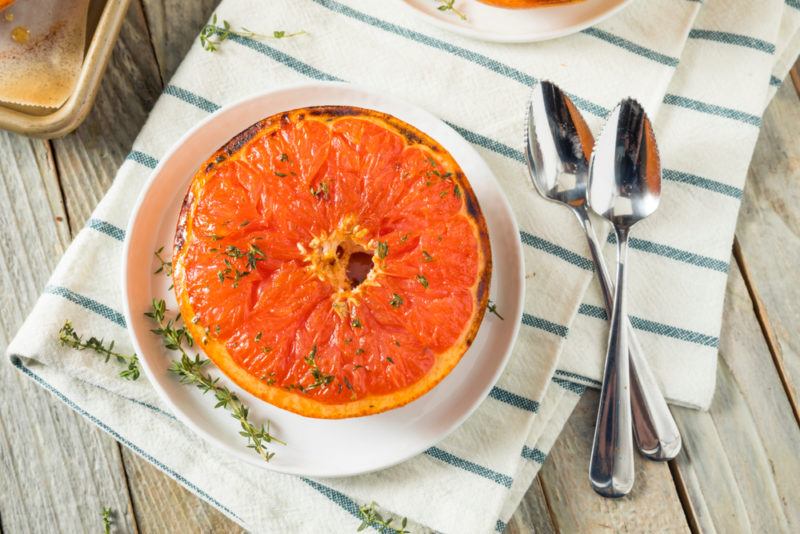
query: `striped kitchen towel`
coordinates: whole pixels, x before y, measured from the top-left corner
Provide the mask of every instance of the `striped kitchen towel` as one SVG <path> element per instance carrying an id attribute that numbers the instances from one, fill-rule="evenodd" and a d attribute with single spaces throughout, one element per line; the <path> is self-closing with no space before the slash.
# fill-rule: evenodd
<path id="1" fill-rule="evenodd" d="M 752 16 L 750 0 L 637 0 L 612 20 L 569 37 L 537 44 L 505 45 L 470 41 L 430 26 L 395 2 L 357 0 L 223 0 L 217 17 L 266 33 L 276 29 L 304 29 L 309 35 L 291 39 L 260 41 L 234 34 L 212 55 L 196 43 L 158 101 L 108 193 L 62 259 L 38 303 L 8 350 L 11 361 L 27 376 L 234 520 L 257 532 L 352 532 L 360 524 L 358 505 L 375 501 L 390 514 L 409 517 L 409 529 L 460 533 L 502 531 L 534 477 L 585 387 L 598 384 L 606 340 L 604 315 L 581 230 L 566 210 L 537 198 L 528 182 L 520 149 L 523 109 L 532 83 L 547 77 L 569 90 L 595 132 L 610 109 L 624 96 L 636 96 L 654 117 L 665 167 L 662 207 L 636 230 L 631 252 L 630 311 L 645 350 L 670 400 L 694 407 L 707 407 L 713 391 L 720 320 L 733 231 L 745 176 L 764 108 L 800 48 L 800 4 L 795 0 L 761 0 L 757 16 Z M 525 251 L 526 286 L 524 323 L 509 366 L 487 400 L 459 430 L 418 457 L 378 473 L 342 479 L 312 479 L 256 470 L 223 454 L 189 432 L 164 408 L 144 379 L 133 382 L 119 380 L 114 369 L 89 353 L 60 348 L 54 336 L 65 319 L 71 319 L 77 331 L 116 340 L 120 350 L 131 350 L 121 313 L 120 252 L 133 202 L 162 155 L 187 130 L 221 106 L 258 92 L 308 80 L 342 80 L 410 101 L 438 115 L 478 148 L 500 181 L 515 210 Z"/>

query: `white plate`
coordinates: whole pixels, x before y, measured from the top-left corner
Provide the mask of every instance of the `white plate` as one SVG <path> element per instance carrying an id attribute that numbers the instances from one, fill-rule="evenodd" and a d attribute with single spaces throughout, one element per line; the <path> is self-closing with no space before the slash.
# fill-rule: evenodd
<path id="1" fill-rule="evenodd" d="M 501 373 L 509 357 L 521 322 L 524 281 L 521 248 L 516 220 L 490 169 L 469 143 L 447 125 L 425 111 L 393 98 L 376 95 L 347 84 L 318 83 L 295 86 L 252 97 L 219 110 L 192 129 L 164 156 L 141 195 L 130 222 L 125 245 L 122 285 L 125 317 L 144 371 L 164 402 L 189 428 L 235 457 L 260 467 L 307 476 L 349 476 L 388 467 L 421 453 L 456 429 L 483 401 Z M 267 464 L 246 446 L 235 421 L 223 409 L 214 409 L 214 399 L 180 383 L 167 370 L 175 354 L 164 349 L 160 339 L 149 331 L 153 325 L 143 314 L 150 309 L 152 298 L 164 298 L 170 311 L 178 309 L 167 278 L 162 274 L 155 275 L 154 251 L 163 244 L 170 251 L 180 206 L 193 174 L 207 157 L 236 134 L 262 118 L 287 110 L 316 105 L 351 105 L 390 113 L 432 136 L 455 158 L 469 179 L 485 217 L 494 254 L 490 296 L 504 313 L 504 322 L 488 312 L 471 347 L 453 371 L 430 392 L 406 406 L 372 416 L 340 420 L 310 419 L 275 407 L 245 392 L 215 369 L 211 370 L 249 405 L 253 422 L 271 421 L 273 433 L 289 445 L 274 445 L 275 457 Z"/>
<path id="2" fill-rule="evenodd" d="M 557 6 L 522 9 L 506 9 L 495 7 L 481 3 L 476 0 L 456 0 L 454 6 L 466 16 L 467 20 L 463 20 L 450 11 L 438 11 L 437 6 L 443 5 L 435 0 L 400 0 L 416 12 L 424 16 L 426 20 L 444 29 L 472 38 L 496 42 L 517 43 L 541 41 L 573 34 L 598 23 L 618 12 L 633 0 L 586 0 L 582 2 Z"/>

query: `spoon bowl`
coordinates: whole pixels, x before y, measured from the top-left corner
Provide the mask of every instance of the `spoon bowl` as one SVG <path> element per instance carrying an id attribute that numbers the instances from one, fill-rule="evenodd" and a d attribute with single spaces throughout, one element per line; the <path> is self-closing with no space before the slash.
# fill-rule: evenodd
<path id="1" fill-rule="evenodd" d="M 652 126 L 642 106 L 633 99 L 625 99 L 613 110 L 600 137 L 596 142 L 591 161 L 590 180 L 588 188 L 588 201 L 591 208 L 615 226 L 629 227 L 650 215 L 658 208 L 661 191 L 661 170 L 659 154 Z"/>
<path id="2" fill-rule="evenodd" d="M 594 140 L 591 131 L 572 101 L 558 86 L 548 81 L 542 81 L 534 86 L 529 104 L 524 139 L 525 152 L 532 182 L 541 196 L 547 199 L 568 205 L 574 208 L 585 206 L 589 163 Z"/>

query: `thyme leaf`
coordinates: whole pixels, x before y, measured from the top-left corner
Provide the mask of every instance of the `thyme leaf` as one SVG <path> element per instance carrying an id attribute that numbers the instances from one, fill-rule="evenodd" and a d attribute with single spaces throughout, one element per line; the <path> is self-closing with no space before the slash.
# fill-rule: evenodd
<path id="1" fill-rule="evenodd" d="M 306 34 L 306 32 L 302 30 L 294 32 L 288 32 L 284 30 L 276 30 L 269 34 L 264 34 L 258 33 L 243 27 L 237 30 L 233 29 L 229 21 L 225 20 L 221 20 L 221 27 L 218 23 L 217 15 L 213 14 L 210 24 L 206 24 L 201 30 L 199 38 L 201 44 L 204 49 L 209 52 L 216 52 L 219 48 L 221 43 L 229 39 L 232 35 L 240 37 L 259 40 L 288 38 Z"/>
<path id="2" fill-rule="evenodd" d="M 397 308 L 402 305 L 404 301 L 401 296 L 396 293 L 393 293 L 391 298 L 389 302 L 392 307 Z"/>
<path id="3" fill-rule="evenodd" d="M 160 255 L 163 251 L 164 247 L 162 245 L 154 254 L 161 265 L 154 272 L 154 274 L 164 273 L 168 277 L 172 276 L 172 261 L 167 261 Z"/>
<path id="4" fill-rule="evenodd" d="M 312 377 L 314 378 L 314 382 L 310 385 L 301 387 L 301 391 L 305 390 L 306 391 L 329 385 L 334 379 L 333 375 L 323 373 L 319 368 L 315 360 L 318 346 L 314 345 L 309 354 L 304 359 L 305 363 L 311 368 Z"/>
<path id="5" fill-rule="evenodd" d="M 205 393 L 212 393 L 217 401 L 215 407 L 227 410 L 240 425 L 240 435 L 247 438 L 247 447 L 252 449 L 267 462 L 276 454 L 268 450 L 267 444 L 274 442 L 287 445 L 271 434 L 269 421 L 264 424 L 257 426 L 250 421 L 248 408 L 237 395 L 224 385 L 219 383 L 219 378 L 212 378 L 204 369 L 210 360 L 203 359 L 197 354 L 192 358 L 185 349 L 193 345 L 191 337 L 185 327 L 176 326 L 179 316 L 174 319 L 166 319 L 166 306 L 164 300 L 153 299 L 151 311 L 144 314 L 155 322 L 157 327 L 151 331 L 162 337 L 165 347 L 180 353 L 180 360 L 173 360 L 168 370 L 179 378 L 181 383 L 195 386 Z"/>
<path id="6" fill-rule="evenodd" d="M 111 508 L 107 507 L 103 507 L 101 513 L 104 534 L 110 534 L 111 530 L 112 520 L 112 516 L 113 512 Z"/>
<path id="7" fill-rule="evenodd" d="M 329 187 L 327 182 L 320 182 L 316 189 L 312 186 L 310 189 L 311 194 L 319 199 L 319 198 L 323 198 L 327 200 L 329 197 Z"/>
<path id="8" fill-rule="evenodd" d="M 502 320 L 504 320 L 504 319 L 497 311 L 496 305 L 493 301 L 489 300 L 487 304 L 487 308 L 490 313 L 492 313 Z"/>
<path id="9" fill-rule="evenodd" d="M 126 364 L 126 368 L 119 372 L 119 376 L 127 380 L 136 380 L 140 377 L 140 372 L 138 356 L 135 354 L 128 355 L 113 351 L 115 343 L 113 340 L 106 346 L 103 339 L 99 339 L 93 336 L 85 341 L 74 329 L 70 321 L 68 319 L 58 332 L 59 340 L 62 346 L 66 346 L 78 350 L 84 350 L 88 349 L 97 353 L 104 357 L 106 363 L 112 358 L 116 359 L 119 363 Z"/>
<path id="10" fill-rule="evenodd" d="M 376 251 L 379 258 L 383 259 L 387 257 L 389 249 L 388 242 L 378 241 Z"/>
<path id="11" fill-rule="evenodd" d="M 466 15 L 454 6 L 455 0 L 435 0 L 440 4 L 437 8 L 438 10 L 443 12 L 450 11 L 460 18 L 462 20 L 466 21 L 467 19 Z"/>
<path id="12" fill-rule="evenodd" d="M 363 505 L 359 507 L 359 515 L 362 522 L 356 530 L 360 532 L 371 526 L 379 530 L 389 531 L 394 534 L 410 534 L 410 531 L 406 530 L 408 520 L 404 516 L 399 523 L 399 527 L 395 527 L 393 524 L 396 518 L 392 518 L 384 519 L 380 513 L 376 509 L 377 504 L 373 502 L 368 505 Z"/>

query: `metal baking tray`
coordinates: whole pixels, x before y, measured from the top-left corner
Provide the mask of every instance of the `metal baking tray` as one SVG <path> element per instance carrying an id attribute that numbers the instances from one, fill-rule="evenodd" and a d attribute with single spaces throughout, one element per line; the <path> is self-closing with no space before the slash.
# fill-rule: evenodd
<path id="1" fill-rule="evenodd" d="M 88 9 L 86 40 L 84 59 L 73 93 L 61 107 L 56 109 L 22 106 L 0 103 L 0 129 L 8 130 L 35 137 L 53 138 L 63 136 L 77 128 L 89 113 L 131 0 L 91 0 Z"/>

